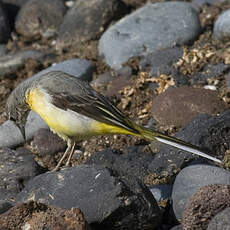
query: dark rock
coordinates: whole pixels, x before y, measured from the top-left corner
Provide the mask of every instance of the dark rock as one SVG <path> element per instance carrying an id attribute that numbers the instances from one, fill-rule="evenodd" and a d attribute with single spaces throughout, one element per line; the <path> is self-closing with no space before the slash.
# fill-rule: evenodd
<path id="1" fill-rule="evenodd" d="M 40 155 L 44 155 L 48 154 L 52 155 L 60 151 L 64 151 L 66 148 L 67 147 L 66 142 L 65 142 L 59 137 L 55 134 L 50 131 L 51 130 L 45 129 L 40 129 L 35 133 L 34 138 L 32 144 L 33 149 Z"/>
<path id="2" fill-rule="evenodd" d="M 227 10 L 220 14 L 216 21 L 214 25 L 213 34 L 214 38 L 220 40 L 225 41 L 225 42 L 230 40 L 230 31 L 229 33 L 230 27 L 230 10 Z"/>
<path id="3" fill-rule="evenodd" d="M 32 143 L 33 152 L 37 155 L 39 159 L 39 163 L 43 166 L 47 168 L 53 168 L 57 165 L 58 161 L 56 159 L 55 155 L 56 155 L 61 152 L 63 155 L 67 147 L 66 142 L 61 139 L 60 137 L 53 133 L 48 129 L 39 129 L 35 134 Z"/>
<path id="4" fill-rule="evenodd" d="M 10 37 L 10 26 L 7 14 L 5 9 L 1 1 L 0 3 L 0 43 L 7 43 L 7 42 Z"/>
<path id="5" fill-rule="evenodd" d="M 204 67 L 202 71 L 195 74 L 190 77 L 190 83 L 193 85 L 197 84 L 201 85 L 205 85 L 208 84 L 208 79 L 222 80 L 224 75 L 228 72 L 229 72 L 229 65 L 228 65 L 221 63 L 217 63 L 219 64 L 209 64 Z"/>
<path id="6" fill-rule="evenodd" d="M 74 5 L 67 13 L 62 24 L 61 25 L 58 32 L 59 41 L 61 46 L 77 44 L 80 42 L 84 42 L 89 40 L 98 38 L 103 32 L 112 20 L 116 20 L 121 17 L 128 12 L 127 8 L 123 2 L 119 0 L 109 0 L 111 1 L 103 0 L 98 1 L 96 0 L 77 0 Z"/>
<path id="7" fill-rule="evenodd" d="M 217 213 L 212 219 L 209 223 L 208 226 L 207 230 L 226 230 L 230 229 L 230 208 L 228 208 L 230 207 L 226 208 L 222 211 Z"/>
<path id="8" fill-rule="evenodd" d="M 64 16 L 66 12 L 66 8 L 63 1 L 61 0 L 30 0 L 23 5 L 18 14 L 16 20 L 15 24 L 16 30 L 17 32 L 27 38 L 36 38 L 40 36 L 46 31 L 50 29 L 55 29 L 62 23 Z"/>
<path id="9" fill-rule="evenodd" d="M 145 146 L 131 146 L 126 149 L 122 152 L 117 150 L 118 151 L 108 149 L 91 155 L 86 164 L 102 165 L 117 171 L 121 175 L 127 175 L 125 174 L 132 175 L 136 177 L 137 177 L 143 181 L 145 178 L 150 172 L 148 169 L 148 165 L 154 160 L 154 155 L 148 152 L 145 152 L 144 147 Z"/>
<path id="10" fill-rule="evenodd" d="M 106 87 L 109 85 L 110 85 L 114 86 L 114 82 L 115 82 L 115 86 L 117 81 L 118 81 L 117 78 L 119 79 L 119 82 L 123 82 L 125 84 L 120 84 L 123 85 L 127 84 L 128 80 L 131 79 L 132 72 L 132 68 L 128 66 L 125 66 L 123 67 L 117 71 L 113 71 L 107 72 L 103 74 L 98 76 L 96 79 L 91 82 L 91 85 L 97 89 L 97 88 Z M 116 86 L 115 88 L 117 88 Z"/>
<path id="11" fill-rule="evenodd" d="M 197 12 L 196 11 L 191 4 L 182 2 L 165 2 L 163 3 L 147 4 L 143 7 L 135 11 L 112 26 L 103 34 L 100 40 L 98 49 L 100 55 L 105 57 L 106 64 L 115 69 L 121 68 L 122 64 L 132 57 L 143 56 L 161 49 L 172 47 L 176 45 L 188 44 L 194 40 L 200 33 L 200 24 Z"/>
<path id="12" fill-rule="evenodd" d="M 44 204 L 38 203 L 32 202 L 34 201 L 30 201 L 24 204 L 18 204 L 11 209 L 7 212 L 1 215 L 0 216 L 1 229 L 7 230 L 28 229 L 39 230 L 44 229 L 55 230 L 59 230 L 63 229 L 68 230 L 90 230 L 90 228 L 85 220 L 83 215 L 79 208 L 66 209 L 57 207 L 48 206 Z"/>
<path id="13" fill-rule="evenodd" d="M 87 221 L 97 226 L 101 229 L 117 229 L 121 227 L 125 229 L 143 229 L 156 228 L 160 222 L 160 212 L 156 202 L 151 193 L 141 182 L 133 177 L 120 177 L 113 172 L 103 167 L 86 165 L 78 165 L 80 166 L 70 168 L 57 172 L 43 174 L 35 178 L 28 183 L 26 187 L 18 196 L 16 200 L 25 202 L 31 199 L 31 195 L 35 201 L 37 201 L 58 207 L 69 208 L 77 207 L 82 210 Z"/>
<path id="14" fill-rule="evenodd" d="M 19 10 L 28 0 L 1 0 L 1 3 L 2 1 L 4 7 L 7 11 L 8 18 L 12 29 L 14 29 L 15 19 L 17 14 Z"/>
<path id="15" fill-rule="evenodd" d="M 230 132 L 229 134 L 230 126 L 230 111 L 228 110 L 221 115 L 212 117 L 207 115 L 202 115 L 198 117 L 178 132 L 176 133 L 175 137 L 185 141 L 199 147 L 204 151 L 209 154 L 216 156 L 223 156 L 226 151 L 230 148 Z M 154 142 L 152 145 L 152 149 L 156 152 L 154 161 L 149 164 L 149 171 L 159 176 L 166 176 L 171 177 L 177 173 L 183 167 L 193 160 L 199 157 L 173 147 L 166 146 L 160 143 Z M 207 162 L 208 161 L 200 156 L 199 161 Z"/>
<path id="16" fill-rule="evenodd" d="M 7 201 L 4 200 L 0 200 L 0 214 L 1 214 L 5 212 L 11 208 L 12 207 L 13 207 L 11 203 Z"/>
<path id="17" fill-rule="evenodd" d="M 182 48 L 178 47 L 173 47 L 175 48 L 170 48 L 156 51 L 147 55 L 147 56 L 142 58 L 140 62 L 139 67 L 141 71 L 147 71 L 149 74 L 149 76 L 159 76 L 157 75 L 164 74 L 169 75 L 173 72 L 174 66 L 178 60 L 182 57 L 183 53 L 183 52 Z"/>
<path id="18" fill-rule="evenodd" d="M 165 92 L 159 95 L 153 99 L 152 104 L 152 112 L 154 119 L 158 121 L 162 125 L 170 126 L 171 125 L 178 127 L 184 126 L 186 124 L 196 117 L 201 114 L 206 114 L 215 115 L 220 113 L 226 110 L 226 106 L 224 102 L 218 98 L 217 92 L 200 88 L 181 87 L 177 88 L 173 88 L 171 87 Z"/>
<path id="19" fill-rule="evenodd" d="M 230 185 L 209 185 L 204 187 L 203 187 L 192 196 L 189 200 L 183 212 L 182 224 L 184 229 L 190 230 L 201 229 L 207 229 L 209 223 L 212 217 L 213 217 L 218 213 L 228 207 L 230 207 Z"/>
<path id="20" fill-rule="evenodd" d="M 34 161 L 33 156 L 28 150 L 24 149 L 22 149 L 15 151 L 8 149 L 5 148 L 0 150 L 0 165 L 2 166 L 0 169 L 0 200 L 7 200 L 14 199 L 17 193 L 19 193 L 24 187 L 28 181 L 29 180 L 44 171 L 40 168 L 38 164 Z"/>
<path id="21" fill-rule="evenodd" d="M 221 168 L 213 166 L 207 165 L 201 165 L 197 164 L 199 165 L 194 165 L 184 168 L 177 176 L 173 186 L 172 198 L 173 204 L 173 209 L 176 216 L 178 220 L 180 220 L 182 216 L 183 211 L 190 198 L 202 187 L 208 185 L 217 184 L 230 185 L 230 172 Z"/>

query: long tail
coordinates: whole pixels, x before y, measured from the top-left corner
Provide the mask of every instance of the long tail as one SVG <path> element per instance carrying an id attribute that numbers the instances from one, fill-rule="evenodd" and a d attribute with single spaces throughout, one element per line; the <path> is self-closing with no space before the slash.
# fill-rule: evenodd
<path id="1" fill-rule="evenodd" d="M 136 125 L 135 124 L 135 129 L 137 130 L 139 134 L 135 134 L 138 136 L 143 137 L 150 140 L 156 140 L 158 141 L 172 146 L 186 151 L 203 157 L 219 163 L 221 163 L 221 161 L 220 160 L 205 153 L 198 148 L 198 147 L 183 141 L 176 138 L 165 135 L 158 132 L 152 131 L 146 128 Z"/>

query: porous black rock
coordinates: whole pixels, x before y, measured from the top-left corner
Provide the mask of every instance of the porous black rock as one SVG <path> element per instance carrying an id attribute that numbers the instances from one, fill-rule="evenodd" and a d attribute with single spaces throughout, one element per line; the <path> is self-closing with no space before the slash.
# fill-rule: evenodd
<path id="1" fill-rule="evenodd" d="M 51 205 L 58 207 L 68 208 L 77 207 L 81 209 L 84 214 L 86 219 L 89 223 L 102 229 L 117 229 L 121 227 L 125 229 L 153 229 L 159 226 L 161 218 L 160 210 L 154 198 L 148 188 L 143 185 L 141 181 L 132 176 L 120 176 L 115 172 L 100 166 L 84 165 L 80 165 L 78 166 L 62 170 L 58 172 L 52 172 L 40 175 L 29 182 L 26 187 L 17 197 L 16 201 L 25 202 L 32 199 L 36 201 Z"/>

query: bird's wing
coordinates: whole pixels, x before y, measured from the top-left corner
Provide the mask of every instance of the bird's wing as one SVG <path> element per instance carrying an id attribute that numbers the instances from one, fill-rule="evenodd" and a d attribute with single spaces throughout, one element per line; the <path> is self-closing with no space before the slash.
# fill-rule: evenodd
<path id="1" fill-rule="evenodd" d="M 75 112 L 86 116 L 101 122 L 112 125 L 125 128 L 126 129 L 136 133 L 137 131 L 133 126 L 131 121 L 125 117 L 123 113 L 117 108 L 107 99 L 102 95 L 97 92 L 92 88 L 84 83 L 80 88 L 78 88 L 73 94 L 73 90 L 71 90 L 71 94 L 69 91 L 65 91 L 57 93 L 53 92 L 50 88 L 48 92 L 51 96 L 52 102 L 55 106 L 64 110 L 71 110 Z"/>

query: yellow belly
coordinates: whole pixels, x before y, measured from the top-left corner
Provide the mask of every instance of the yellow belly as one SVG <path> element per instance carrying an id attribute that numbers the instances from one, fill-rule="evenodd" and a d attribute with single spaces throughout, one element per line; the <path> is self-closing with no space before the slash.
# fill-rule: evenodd
<path id="1" fill-rule="evenodd" d="M 103 123 L 99 122 L 95 120 L 70 110 L 63 110 L 53 105 L 51 97 L 47 93 L 42 90 L 38 88 L 34 88 L 27 92 L 26 97 L 26 101 L 32 110 L 39 114 L 42 118 L 48 125 L 50 129 L 66 140 L 66 139 L 71 138 L 77 140 L 81 140 L 95 135 L 112 134 L 118 133 L 123 134 L 132 134 L 131 132 L 119 127 L 110 125 Z"/>

